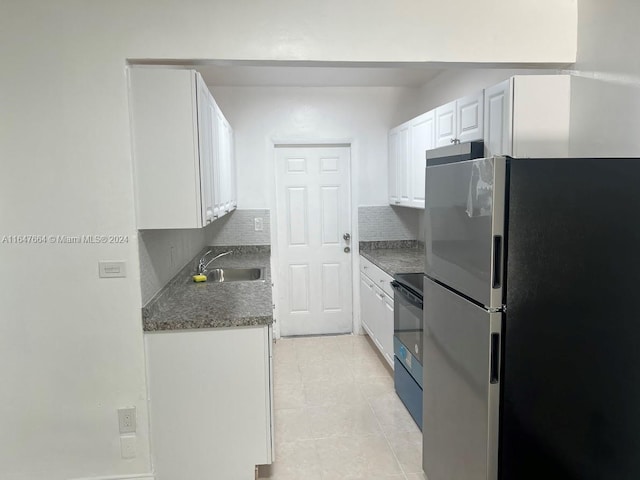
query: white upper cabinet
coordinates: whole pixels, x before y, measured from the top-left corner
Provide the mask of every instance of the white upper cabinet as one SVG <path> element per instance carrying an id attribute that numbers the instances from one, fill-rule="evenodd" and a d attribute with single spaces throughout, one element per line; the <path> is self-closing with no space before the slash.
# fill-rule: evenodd
<path id="1" fill-rule="evenodd" d="M 219 108 L 217 114 L 218 146 L 218 163 L 219 181 L 218 191 L 216 198 L 216 204 L 221 216 L 231 211 L 235 206 L 235 200 L 233 184 L 235 179 L 235 163 L 233 159 L 233 133 L 230 125 Z"/>
<path id="2" fill-rule="evenodd" d="M 389 185 L 389 204 L 405 206 L 409 205 L 411 197 L 411 178 L 412 171 L 410 162 L 411 142 L 411 130 L 410 123 L 407 122 L 389 131 L 388 139 L 389 153 L 388 173 Z"/>
<path id="3" fill-rule="evenodd" d="M 483 117 L 484 95 L 483 91 L 479 92 L 448 103 L 435 109 L 436 121 L 436 147 L 445 146 L 454 143 L 466 142 L 476 140 L 481 140 L 483 137 Z"/>
<path id="4" fill-rule="evenodd" d="M 398 192 L 399 200 L 401 205 L 407 205 L 410 201 L 411 192 L 410 191 L 410 159 L 409 157 L 411 149 L 411 132 L 409 123 L 406 123 L 400 126 L 398 142 L 398 158 L 397 162 L 398 172 Z"/>
<path id="5" fill-rule="evenodd" d="M 435 147 L 435 111 L 431 111 L 417 117 L 410 122 L 411 132 L 411 149 L 409 162 L 411 171 L 410 179 L 411 187 L 411 193 L 408 207 L 425 208 L 425 176 L 426 160 L 425 151 Z"/>
<path id="6" fill-rule="evenodd" d="M 137 229 L 162 229 L 199 228 L 205 226 L 234 208 L 236 202 L 231 197 L 235 190 L 234 181 L 235 175 L 231 173 L 233 162 L 232 130 L 227 121 L 222 127 L 219 120 L 221 113 L 201 76 L 196 71 L 164 68 L 132 67 L 129 71 L 131 114 L 137 221 Z M 228 171 L 220 172 L 223 164 Z M 224 190 L 224 202 L 219 201 Z"/>
<path id="7" fill-rule="evenodd" d="M 435 110 L 436 124 L 436 133 L 435 142 L 437 147 L 449 145 L 455 141 L 456 133 L 456 102 L 454 101 L 439 107 Z"/>
<path id="8" fill-rule="evenodd" d="M 484 120 L 483 112 L 484 104 L 484 91 L 456 100 L 456 139 L 460 142 L 466 142 L 478 140 L 483 140 L 484 128 L 483 124 Z"/>
<path id="9" fill-rule="evenodd" d="M 435 110 L 421 115 L 389 131 L 389 204 L 394 205 L 419 208 L 424 208 L 425 174 L 425 150 L 434 148 L 435 138 Z"/>
<path id="10" fill-rule="evenodd" d="M 389 131 L 388 140 L 388 184 L 389 204 L 395 205 L 400 203 L 398 191 L 398 152 L 399 126 Z"/>
<path id="11" fill-rule="evenodd" d="M 485 156 L 504 155 L 523 158 L 568 157 L 570 114 L 570 75 L 532 75 L 530 76 L 517 76 L 485 90 Z"/>
<path id="12" fill-rule="evenodd" d="M 511 80 L 507 80 L 485 90 L 485 106 L 484 110 L 485 120 L 485 140 L 485 156 L 502 155 L 512 155 L 511 133 L 512 119 L 512 111 Z"/>
<path id="13" fill-rule="evenodd" d="M 202 221 L 205 225 L 213 221 L 219 213 L 216 208 L 215 203 L 215 193 L 217 189 L 215 182 L 215 161 L 217 154 L 215 145 L 217 134 L 215 122 L 216 114 L 216 106 L 204 82 L 200 76 L 196 75 L 198 110 L 198 128 L 200 179 L 202 211 L 203 217 Z"/>

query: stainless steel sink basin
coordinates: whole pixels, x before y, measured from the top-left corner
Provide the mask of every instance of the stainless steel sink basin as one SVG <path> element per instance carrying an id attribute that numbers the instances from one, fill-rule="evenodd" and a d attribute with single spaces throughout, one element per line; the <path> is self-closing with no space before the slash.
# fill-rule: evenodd
<path id="1" fill-rule="evenodd" d="M 211 270 L 206 273 L 208 282 L 219 282 L 252 281 L 264 281 L 264 268 L 217 268 Z"/>

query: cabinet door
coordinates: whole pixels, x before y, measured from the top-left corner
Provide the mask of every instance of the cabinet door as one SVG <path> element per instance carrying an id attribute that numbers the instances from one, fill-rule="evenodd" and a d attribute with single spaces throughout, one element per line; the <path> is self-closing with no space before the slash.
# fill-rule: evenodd
<path id="1" fill-rule="evenodd" d="M 426 168 L 425 151 L 434 148 L 435 140 L 435 111 L 430 111 L 414 119 L 411 123 L 411 139 L 410 174 L 411 190 L 410 206 L 418 208 L 425 208 L 425 170 Z"/>
<path id="2" fill-rule="evenodd" d="M 383 302 L 384 311 L 383 316 L 383 321 L 381 327 L 381 342 L 383 349 L 383 353 L 387 361 L 392 368 L 394 367 L 393 357 L 394 357 L 393 345 L 394 325 L 394 302 L 393 298 L 386 295 L 384 295 Z"/>
<path id="3" fill-rule="evenodd" d="M 436 130 L 435 139 L 436 147 L 451 145 L 456 137 L 456 130 L 457 120 L 456 116 L 457 112 L 455 101 L 449 103 L 439 107 L 435 110 L 436 122 Z"/>
<path id="4" fill-rule="evenodd" d="M 484 132 L 485 154 L 486 157 L 498 155 L 512 155 L 511 129 L 512 95 L 511 80 L 507 80 L 499 84 L 485 90 L 484 105 Z"/>
<path id="5" fill-rule="evenodd" d="M 237 206 L 237 175 L 236 171 L 235 148 L 235 136 L 233 128 L 229 127 L 230 151 L 230 175 L 231 209 L 234 210 Z"/>
<path id="6" fill-rule="evenodd" d="M 410 164 L 411 142 L 411 135 L 410 124 L 407 123 L 400 126 L 398 148 L 398 192 L 400 205 L 409 206 L 411 193 L 410 186 Z"/>
<path id="7" fill-rule="evenodd" d="M 456 138 L 461 142 L 465 142 L 483 139 L 483 128 L 484 118 L 483 114 L 484 102 L 484 92 L 481 91 L 473 95 L 464 97 L 456 101 Z"/>
<path id="8" fill-rule="evenodd" d="M 373 288 L 373 282 L 361 273 L 360 292 L 361 318 L 362 325 L 367 334 L 375 341 L 374 328 L 374 318 L 373 309 L 375 296 Z"/>
<path id="9" fill-rule="evenodd" d="M 154 68 L 132 67 L 128 69 L 130 96 L 133 156 L 134 162 L 137 229 L 173 229 L 202 227 L 199 144 L 198 139 L 198 112 L 196 72 L 189 70 L 177 70 Z"/>
<path id="10" fill-rule="evenodd" d="M 224 118 L 219 108 L 216 108 L 216 137 L 215 141 L 216 147 L 215 149 L 216 153 L 214 165 L 215 193 L 215 203 L 214 201 L 215 218 L 219 218 L 225 214 L 225 199 L 223 193 L 225 161 L 225 133 Z"/>
<path id="11" fill-rule="evenodd" d="M 388 182 L 389 204 L 395 205 L 400 203 L 398 192 L 398 152 L 399 128 L 395 128 L 390 130 L 388 138 Z"/>
<path id="12" fill-rule="evenodd" d="M 374 285 L 373 290 L 374 298 L 372 299 L 372 303 L 374 312 L 373 316 L 374 320 L 374 331 L 373 331 L 375 338 L 374 340 L 378 348 L 383 355 L 385 354 L 384 338 L 386 315 L 384 302 L 385 294 L 377 285 Z"/>
<path id="13" fill-rule="evenodd" d="M 231 132 L 230 125 L 221 114 L 220 123 L 220 180 L 221 212 L 221 216 L 231 211 Z"/>
<path id="14" fill-rule="evenodd" d="M 215 189 L 214 187 L 215 129 L 216 131 L 215 123 L 216 119 L 215 106 L 211 95 L 201 76 L 198 74 L 195 75 L 197 98 L 198 112 L 198 135 L 199 151 L 200 173 L 200 191 L 202 226 L 211 223 L 214 219 L 214 205 L 215 201 L 214 194 Z"/>
<path id="15" fill-rule="evenodd" d="M 151 439 L 154 446 L 154 466 L 158 479 L 194 479 L 215 478 L 228 479 L 251 478 L 256 464 L 272 463 L 271 433 L 270 336 L 267 326 L 189 330 L 145 334 L 145 349 L 147 358 Z M 241 351 L 242 361 L 228 361 L 237 357 Z"/>

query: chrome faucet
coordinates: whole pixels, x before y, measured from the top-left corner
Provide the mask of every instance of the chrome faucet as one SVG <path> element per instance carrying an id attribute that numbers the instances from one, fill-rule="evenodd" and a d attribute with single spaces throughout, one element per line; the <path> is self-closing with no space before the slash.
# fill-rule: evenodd
<path id="1" fill-rule="evenodd" d="M 233 250 L 222 253 L 218 255 L 213 258 L 208 262 L 205 264 L 206 259 L 207 255 L 211 253 L 212 251 L 213 250 L 208 250 L 202 257 L 199 261 L 198 266 L 198 274 L 203 274 L 206 270 L 209 265 L 214 261 L 219 258 L 233 253 Z"/>

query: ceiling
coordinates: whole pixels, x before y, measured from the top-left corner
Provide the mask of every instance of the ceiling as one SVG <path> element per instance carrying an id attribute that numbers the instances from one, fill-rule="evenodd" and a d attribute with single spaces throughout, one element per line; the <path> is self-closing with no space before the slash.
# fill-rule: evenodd
<path id="1" fill-rule="evenodd" d="M 319 86 L 378 87 L 421 87 L 446 70 L 455 69 L 486 68 L 511 69 L 538 69 L 553 68 L 557 69 L 559 65 L 545 64 L 467 64 L 444 63 L 351 62 L 307 61 L 264 61 L 234 60 L 130 59 L 129 64 L 136 65 L 160 66 L 178 68 L 190 68 L 198 70 L 204 78 L 206 84 L 212 86 L 266 86 L 305 87 Z"/>
<path id="2" fill-rule="evenodd" d="M 202 64 L 194 66 L 202 75 L 207 85 L 216 86 L 297 86 L 307 87 L 316 86 L 359 86 L 370 87 L 383 86 L 406 87 L 418 87 L 423 85 L 443 71 L 439 68 L 420 66 L 327 66 L 322 64 L 298 66 L 290 65 L 238 65 Z"/>
<path id="3" fill-rule="evenodd" d="M 171 60 L 129 59 L 129 65 L 160 66 L 179 69 L 190 68 L 195 69 L 201 73 L 207 85 L 214 86 L 266 86 L 307 87 L 316 86 L 325 87 L 329 86 L 398 87 L 421 87 L 449 67 L 441 64 L 360 62 L 272 61 L 204 60 Z"/>

